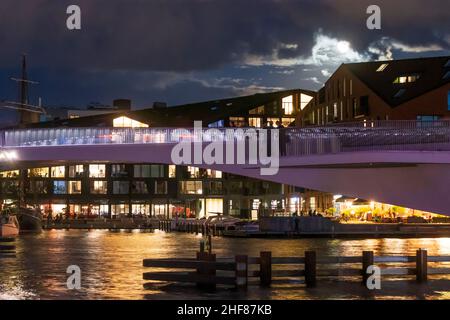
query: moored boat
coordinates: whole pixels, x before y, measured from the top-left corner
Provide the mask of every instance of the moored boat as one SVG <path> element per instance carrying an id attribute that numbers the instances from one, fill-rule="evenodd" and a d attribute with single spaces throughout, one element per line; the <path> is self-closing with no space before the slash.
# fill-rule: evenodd
<path id="1" fill-rule="evenodd" d="M 16 217 L 17 216 L 10 215 L 12 216 L 2 216 L 0 222 L 0 237 L 13 237 L 18 235 L 19 233 L 19 223 Z"/>

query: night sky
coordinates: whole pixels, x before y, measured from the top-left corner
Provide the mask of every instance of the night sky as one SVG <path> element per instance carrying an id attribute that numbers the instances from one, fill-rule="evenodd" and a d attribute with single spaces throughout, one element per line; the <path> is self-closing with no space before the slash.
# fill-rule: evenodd
<path id="1" fill-rule="evenodd" d="M 37 103 L 37 97 L 42 97 L 44 105 L 85 107 L 90 101 L 111 104 L 114 98 L 132 98 L 134 108 L 150 107 L 154 101 L 165 101 L 171 105 L 290 88 L 318 89 L 327 78 L 341 63 L 383 59 L 444 55 L 450 54 L 450 0 L 310 0 L 109 0 L 0 0 L 0 100 L 17 98 L 17 87 L 8 77 L 19 76 L 21 53 L 28 53 L 29 78 L 40 82 L 39 86 L 33 86 L 30 92 L 31 103 Z M 82 12 L 82 31 L 69 31 L 66 27 L 66 7 L 71 4 L 80 5 Z M 382 29 L 373 31 L 366 28 L 366 8 L 373 3 L 382 8 Z M 0 111 L 1 123 L 9 122 L 11 112 Z"/>

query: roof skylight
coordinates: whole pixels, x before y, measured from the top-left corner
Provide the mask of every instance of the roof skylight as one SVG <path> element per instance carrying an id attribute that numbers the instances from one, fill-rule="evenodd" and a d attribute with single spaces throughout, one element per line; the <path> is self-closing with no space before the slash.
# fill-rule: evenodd
<path id="1" fill-rule="evenodd" d="M 382 72 L 387 68 L 389 64 L 385 63 L 381 65 L 380 65 L 376 72 Z"/>

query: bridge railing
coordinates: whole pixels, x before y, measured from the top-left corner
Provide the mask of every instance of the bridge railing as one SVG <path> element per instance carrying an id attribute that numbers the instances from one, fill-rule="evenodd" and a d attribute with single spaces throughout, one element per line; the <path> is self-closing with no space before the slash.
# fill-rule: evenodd
<path id="1" fill-rule="evenodd" d="M 274 130 L 279 141 L 282 156 L 296 156 L 357 151 L 390 150 L 404 150 L 433 151 L 450 150 L 450 121 L 423 122 L 413 121 L 367 121 L 355 123 L 330 125 L 323 127 L 293 128 Z M 173 144 L 182 141 L 189 141 L 193 142 L 202 141 L 242 141 L 251 135 L 261 140 L 260 143 L 267 143 L 265 132 L 255 128 L 228 128 L 212 129 L 204 128 L 200 130 L 192 128 L 47 128 L 43 129 L 24 129 L 3 131 L 0 135 L 0 142 L 3 147 L 56 146 L 80 145 L 125 144 Z"/>

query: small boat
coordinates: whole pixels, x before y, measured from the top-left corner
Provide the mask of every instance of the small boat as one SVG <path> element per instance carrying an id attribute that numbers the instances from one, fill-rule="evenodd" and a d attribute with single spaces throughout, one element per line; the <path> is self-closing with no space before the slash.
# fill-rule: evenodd
<path id="1" fill-rule="evenodd" d="M 12 215 L 10 216 L 2 216 L 0 222 L 0 237 L 13 237 L 18 235 L 19 233 L 19 223 L 16 217 L 17 216 Z"/>
<path id="2" fill-rule="evenodd" d="M 40 210 L 36 209 L 24 208 L 21 207 L 18 211 L 17 213 L 17 217 L 20 224 L 20 228 L 21 232 L 41 232 L 42 230 L 42 216 Z"/>

